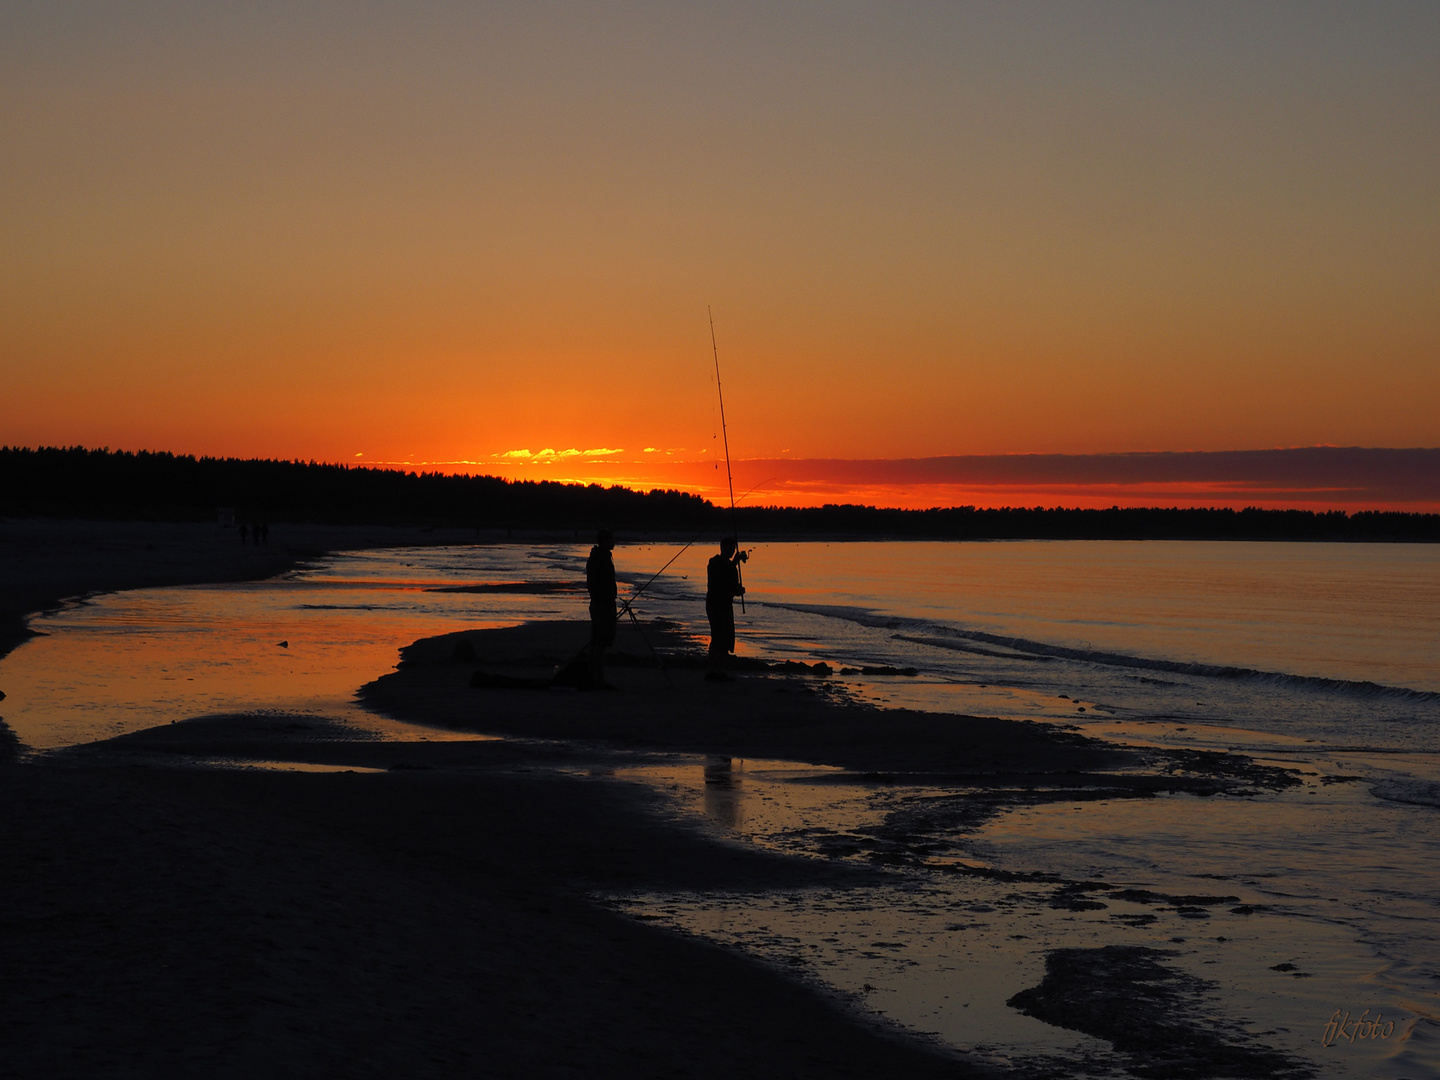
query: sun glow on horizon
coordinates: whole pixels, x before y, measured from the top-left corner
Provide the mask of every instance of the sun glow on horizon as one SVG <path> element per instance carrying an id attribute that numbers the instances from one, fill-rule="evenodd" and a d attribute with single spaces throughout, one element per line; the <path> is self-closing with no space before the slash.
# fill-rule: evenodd
<path id="1" fill-rule="evenodd" d="M 483 459 L 366 461 L 363 467 L 389 467 L 410 471 L 497 476 L 508 480 L 625 487 L 635 490 L 680 490 L 723 504 L 729 502 L 732 476 L 737 505 L 800 507 L 840 504 L 916 509 L 970 505 L 982 508 L 1056 506 L 1087 508 L 1163 506 L 1200 507 L 1440 511 L 1440 449 L 1397 451 L 1319 446 L 1223 453 L 1092 455 L 1003 455 L 990 457 L 890 460 L 736 459 L 729 463 L 701 454 L 655 458 L 615 451 L 587 457 L 581 453 L 498 453 Z"/>

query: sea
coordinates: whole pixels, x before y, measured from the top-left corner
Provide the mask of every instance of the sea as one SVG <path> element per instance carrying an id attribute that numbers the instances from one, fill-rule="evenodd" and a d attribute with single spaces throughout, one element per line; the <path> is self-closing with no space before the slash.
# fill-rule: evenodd
<path id="1" fill-rule="evenodd" d="M 1183 980 L 1188 1023 L 1215 1043 L 1277 1051 L 1310 1075 L 1393 1079 L 1440 1077 L 1440 545 L 1110 541 L 756 543 L 743 567 L 747 594 L 736 624 L 742 655 L 829 663 L 839 691 L 876 708 L 1013 718 L 1066 727 L 1109 742 L 1170 752 L 1226 751 L 1289 771 L 1299 784 L 1235 795 L 1021 800 L 997 815 L 928 837 L 923 854 L 895 860 L 896 825 L 966 789 L 852 776 L 813 762 L 713 759 L 658 754 L 610 771 L 615 780 L 663 792 L 668 811 L 734 842 L 811 857 L 894 864 L 875 886 L 747 894 L 623 894 L 596 898 L 618 910 L 749 953 L 876 1017 L 1023 1075 L 1144 1076 L 1144 1052 L 1035 1017 L 1006 1002 L 1040 983 L 1061 951 L 1137 948 Z M 30 620 L 38 635 L 0 660 L 0 716 L 38 754 L 191 717 L 241 711 L 334 716 L 388 738 L 454 738 L 365 712 L 355 690 L 393 667 L 404 644 L 433 633 L 586 615 L 583 544 L 395 548 L 334 554 L 268 581 L 139 590 L 84 597 Z M 704 636 L 703 574 L 711 543 L 620 545 L 616 570 L 638 613 Z M 480 584 L 545 583 L 545 591 L 436 591 Z"/>

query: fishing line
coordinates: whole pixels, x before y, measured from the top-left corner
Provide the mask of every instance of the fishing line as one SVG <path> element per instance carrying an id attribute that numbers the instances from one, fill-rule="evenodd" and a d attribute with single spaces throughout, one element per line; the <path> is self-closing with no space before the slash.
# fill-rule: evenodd
<path id="1" fill-rule="evenodd" d="M 633 591 L 630 596 L 621 601 L 622 610 L 626 608 L 687 550 L 710 531 L 708 528 L 702 530 L 693 537 L 683 546 L 657 571 L 642 585 Z M 751 494 L 778 478 L 772 477 L 756 485 L 742 495 L 738 501 L 742 502 Z"/>

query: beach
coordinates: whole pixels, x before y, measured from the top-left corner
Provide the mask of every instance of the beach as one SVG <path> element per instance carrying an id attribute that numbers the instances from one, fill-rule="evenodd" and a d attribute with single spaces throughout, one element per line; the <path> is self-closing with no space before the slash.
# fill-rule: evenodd
<path id="1" fill-rule="evenodd" d="M 610 886 L 703 887 L 807 882 L 836 872 L 758 853 L 658 822 L 633 788 L 533 772 L 536 761 L 558 753 L 499 742 L 380 743 L 238 716 L 227 724 L 175 725 L 127 744 L 18 764 L 12 739 L 0 783 L 0 871 L 3 1076 L 152 1075 L 164 1069 L 210 1075 L 735 1075 L 967 1075 L 976 1071 L 735 953 L 648 927 L 587 903 L 586 891 Z M 45 537 L 32 562 L 48 569 L 6 581 L 7 618 L 79 592 L 272 572 L 314 550 L 233 551 L 198 529 L 53 525 L 20 538 Z M 323 773 L 183 767 L 239 743 L 254 760 L 317 761 L 380 771 Z M 109 539 L 104 557 L 56 559 L 54 551 L 95 552 L 99 535 Z"/>
<path id="2" fill-rule="evenodd" d="M 455 4 L 200 3 L 6 6 L 0 14 L 4 220 L 0 403 L 0 1076 L 980 1077 L 1044 1080 L 1440 1080 L 1440 201 L 1440 4 Z"/>
<path id="3" fill-rule="evenodd" d="M 156 697 L 107 736 L 47 738 L 13 698 L 38 753 L 13 753 L 5 784 L 6 878 L 28 885 L 5 892 L 5 975 L 16 1072 L 153 1071 L 157 1061 L 183 1060 L 228 1075 L 268 1068 L 411 1074 L 757 1075 L 1310 1076 L 1325 1014 L 1374 963 L 1344 943 L 1329 908 L 1312 914 L 1276 898 L 1307 885 L 1293 870 L 1269 886 L 1249 849 L 1188 850 L 1201 837 L 1282 830 L 1383 808 L 1325 762 L 1187 740 L 1187 723 L 1126 714 L 1100 687 L 991 634 L 944 638 L 847 606 L 845 618 L 880 628 L 844 655 L 933 641 L 990 664 L 1050 672 L 1051 683 L 992 687 L 895 666 L 841 667 L 843 647 L 804 635 L 816 606 L 804 595 L 754 609 L 774 636 L 761 660 L 748 642 L 730 684 L 708 684 L 682 575 L 666 617 L 623 623 L 606 671 L 614 691 L 581 692 L 550 676 L 578 654 L 588 635 L 568 546 L 431 548 L 401 531 L 383 538 L 404 547 L 323 559 L 310 547 L 272 556 L 310 567 L 269 583 L 126 594 L 35 621 L 52 666 L 155 636 L 160 653 L 120 652 L 143 686 L 204 673 L 171 652 L 231 653 L 242 668 L 277 664 L 270 684 L 221 681 L 222 697 Z M 304 708 L 267 696 L 334 652 L 347 704 L 315 692 Z M 1118 823 L 1160 862 L 1119 863 L 1092 831 Z M 935 709 L 960 697 L 1036 707 L 1036 720 Z M 1121 667 L 1144 693 L 1191 694 L 1168 669 Z M 139 526 L 127 577 L 165 578 Z M 1424 1022 L 1403 1014 L 1393 1046 L 1425 1059 Z M 232 549 L 217 547 L 209 571 L 217 581 L 244 576 Z M 216 621 L 208 604 L 231 609 L 253 646 Z M 833 583 L 845 576 L 810 547 L 801 554 Z M 388 648 L 366 646 L 345 620 L 373 626 Z M 1403 1055 L 1364 1075 L 1413 1075 Z M 67 690 L 78 703 L 101 685 L 81 680 Z M 376 539 L 332 532 L 336 549 Z"/>

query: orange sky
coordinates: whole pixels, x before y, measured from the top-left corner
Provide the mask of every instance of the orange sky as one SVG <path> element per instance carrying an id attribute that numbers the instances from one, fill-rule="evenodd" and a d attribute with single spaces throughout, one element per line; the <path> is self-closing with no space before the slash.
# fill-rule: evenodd
<path id="1" fill-rule="evenodd" d="M 916 459 L 737 459 L 732 462 L 736 505 L 809 506 L 841 502 L 908 508 L 940 506 L 1212 506 L 1440 512 L 1440 449 L 1382 449 L 1314 447 L 1254 451 L 1068 455 L 989 455 Z M 543 448 L 480 462 L 432 462 L 419 467 L 439 471 L 485 472 L 513 479 L 625 485 L 636 489 L 681 488 L 726 505 L 732 490 L 724 462 L 668 453 L 655 447 L 637 454 L 622 451 Z M 395 462 L 380 465 L 411 468 L 415 463 Z"/>
<path id="2" fill-rule="evenodd" d="M 345 461 L 477 463 L 457 468 L 620 480 L 689 475 L 718 432 L 706 305 L 714 305 L 732 451 L 742 459 L 903 459 L 972 454 L 1082 454 L 1307 446 L 1440 447 L 1440 9 L 1431 4 L 1248 4 L 726 6 L 711 10 L 664 5 L 386 6 L 165 4 L 0 11 L 0 230 L 0 441 Z M 792 482 L 774 498 L 929 499 L 914 485 L 837 483 L 824 491 Z M 541 465 L 506 453 L 620 450 Z M 1063 502 L 1106 496 L 1055 488 Z"/>

